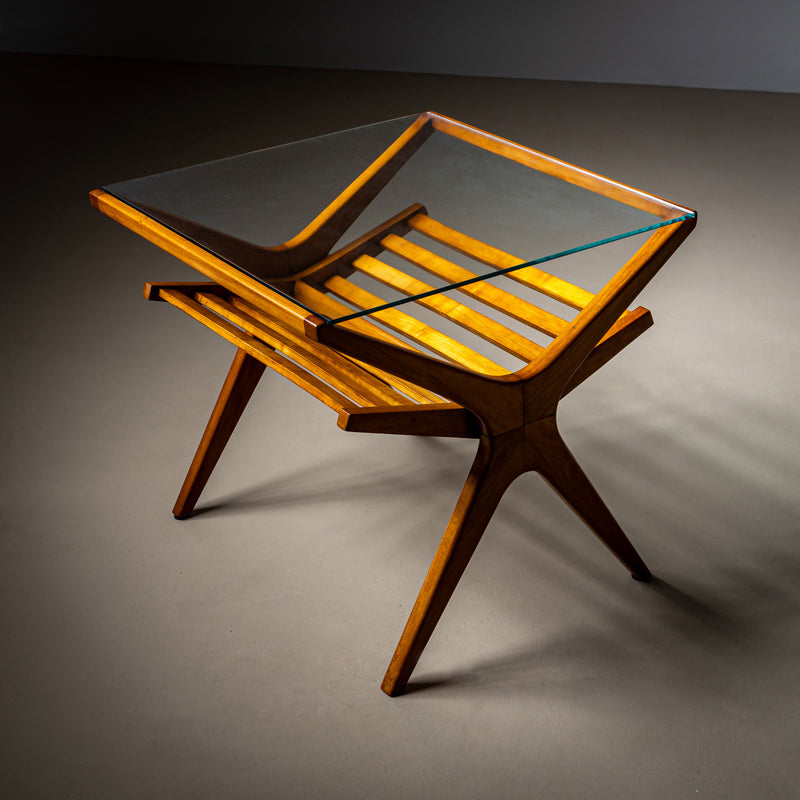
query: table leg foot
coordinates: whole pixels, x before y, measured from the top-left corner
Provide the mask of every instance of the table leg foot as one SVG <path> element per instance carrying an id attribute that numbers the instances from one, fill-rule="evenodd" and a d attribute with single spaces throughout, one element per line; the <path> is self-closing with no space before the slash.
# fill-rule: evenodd
<path id="1" fill-rule="evenodd" d="M 450 521 L 432 563 L 382 683 L 381 689 L 390 696 L 396 696 L 403 691 L 417 662 L 459 581 L 485 530 L 505 490 L 522 471 L 519 461 L 518 443 L 504 444 L 502 440 L 483 437 L 475 460 Z"/>
<path id="2" fill-rule="evenodd" d="M 175 504 L 173 514 L 176 519 L 184 519 L 190 516 L 209 478 L 265 369 L 265 365 L 241 349 L 238 349 Z"/>
<path id="3" fill-rule="evenodd" d="M 646 581 L 651 577 L 650 571 L 565 444 L 556 427 L 555 418 L 551 417 L 540 421 L 528 434 L 528 443 L 535 451 L 536 469 L 542 476 L 637 580 Z"/>

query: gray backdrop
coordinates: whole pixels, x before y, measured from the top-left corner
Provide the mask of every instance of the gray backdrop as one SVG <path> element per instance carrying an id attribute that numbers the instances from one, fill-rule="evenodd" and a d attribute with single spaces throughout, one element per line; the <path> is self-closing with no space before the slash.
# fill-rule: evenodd
<path id="1" fill-rule="evenodd" d="M 649 0 L 561 0 L 557 2 L 498 0 L 490 3 L 465 0 L 435 0 L 386 3 L 379 0 L 344 0 L 326 5 L 247 0 L 208 4 L 145 0 L 129 6 L 97 0 L 36 0 L 12 4 L 7 0 L 0 21 L 0 49 L 19 52 L 78 54 L 271 65 L 358 69 L 645 84 L 730 89 L 800 92 L 800 4 L 795 0 L 766 0 L 732 3 L 727 0 L 673 0 L 666 3 Z"/>

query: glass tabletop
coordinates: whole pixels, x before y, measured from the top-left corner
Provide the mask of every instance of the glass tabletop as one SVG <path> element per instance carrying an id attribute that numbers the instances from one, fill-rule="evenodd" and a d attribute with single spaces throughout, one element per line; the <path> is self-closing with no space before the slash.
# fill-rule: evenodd
<path id="1" fill-rule="evenodd" d="M 694 216 L 691 211 L 440 116 L 425 114 L 404 117 L 106 186 L 104 190 L 332 324 L 455 289 L 629 238 Z M 330 253 L 359 239 L 416 203 L 437 223 L 502 252 L 504 259 L 483 259 L 467 278 L 427 280 L 424 292 L 384 292 L 365 307 L 354 306 L 345 313 L 330 316 L 306 305 L 293 294 L 291 277 Z M 299 242 L 297 260 L 285 267 L 275 266 Z"/>

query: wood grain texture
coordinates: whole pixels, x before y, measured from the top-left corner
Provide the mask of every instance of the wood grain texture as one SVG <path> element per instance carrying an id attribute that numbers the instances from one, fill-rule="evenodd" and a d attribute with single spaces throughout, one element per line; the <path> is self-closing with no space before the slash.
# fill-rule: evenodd
<path id="1" fill-rule="evenodd" d="M 192 295 L 198 292 L 202 292 L 225 298 L 229 296 L 230 292 L 226 289 L 213 281 L 197 282 L 146 282 L 144 288 L 143 295 L 146 300 L 163 302 L 164 298 L 160 294 L 160 290 L 165 289 L 173 289 L 188 295 Z"/>
<path id="2" fill-rule="evenodd" d="M 235 356 L 174 506 L 173 515 L 178 519 L 184 519 L 191 515 L 200 495 L 232 434 L 266 367 L 242 349 L 238 349 Z"/>
<path id="3" fill-rule="evenodd" d="M 379 404 L 394 405 L 406 402 L 404 397 L 371 374 L 328 348 L 322 347 L 278 326 L 270 326 L 221 299 L 204 293 L 196 293 L 195 300 L 267 344 L 277 352 L 282 354 L 361 405 L 372 405 Z"/>
<path id="4" fill-rule="evenodd" d="M 445 363 L 381 342 L 369 343 L 362 334 L 307 319 L 308 334 L 350 354 L 375 363 L 442 394 L 473 412 L 480 422 L 483 435 L 476 460 L 383 681 L 382 690 L 393 696 L 402 692 L 451 595 L 508 484 L 521 472 L 538 471 L 541 475 L 636 579 L 648 580 L 649 569 L 558 434 L 556 416 L 559 400 L 641 333 L 652 321 L 645 308 L 626 313 L 626 308 L 691 230 L 694 219 L 656 230 L 631 259 L 537 358 L 518 372 L 502 379 Z"/>
<path id="5" fill-rule="evenodd" d="M 316 308 L 322 313 L 332 318 L 344 316 L 350 309 L 329 295 L 302 281 L 298 281 L 295 286 L 295 293 L 298 298 Z M 368 317 L 350 320 L 335 327 L 341 329 L 354 331 L 370 338 L 389 343 L 402 348 L 412 349 L 410 345 L 372 322 Z M 370 363 L 370 368 L 377 370 L 376 374 L 380 375 L 413 399 L 423 402 L 438 402 L 441 398 L 437 395 L 397 375 L 387 372 L 374 363 Z M 384 376 L 391 375 L 391 381 Z"/>
<path id="6" fill-rule="evenodd" d="M 480 424 L 473 414 L 457 404 L 451 403 L 441 403 L 426 405 L 389 406 L 364 408 L 353 407 L 341 409 L 337 424 L 345 431 L 464 438 L 479 438 L 481 434 Z"/>
<path id="7" fill-rule="evenodd" d="M 438 113 L 428 112 L 434 129 L 456 137 L 508 159 L 600 194 L 665 219 L 671 219 L 693 211 L 665 200 L 564 161 L 544 154 L 506 139 L 454 120 Z"/>
<path id="8" fill-rule="evenodd" d="M 474 412 L 493 433 L 498 434 L 523 424 L 523 385 L 516 375 L 491 376 L 428 356 L 423 353 L 400 347 L 340 326 L 327 325 L 321 320 L 310 317 L 306 320 L 308 336 L 368 364 L 376 363 L 386 370 L 455 402 Z"/>
<path id="9" fill-rule="evenodd" d="M 383 249 L 382 240 L 389 235 L 403 236 L 410 230 L 409 219 L 426 210 L 421 203 L 415 203 L 385 222 L 377 226 L 357 239 L 345 245 L 308 268 L 271 282 L 282 287 L 286 284 L 290 286 L 297 281 L 305 280 L 320 288 L 326 279 L 333 275 L 346 276 L 353 272 L 352 262 L 361 255 L 378 255 Z"/>
<path id="10" fill-rule="evenodd" d="M 555 415 L 558 403 L 573 376 L 587 359 L 595 347 L 622 316 L 627 308 L 694 228 L 697 219 L 691 219 L 657 229 L 628 261 L 558 337 L 547 347 L 541 357 L 516 373 L 525 385 L 526 414 L 530 419 Z"/>
<path id="11" fill-rule="evenodd" d="M 495 437 L 483 436 L 471 470 L 384 677 L 381 688 L 387 695 L 396 696 L 403 691 L 452 594 L 478 545 L 504 492 L 519 475 L 531 471 L 539 472 L 545 479 L 637 580 L 648 581 L 651 573 L 563 442 L 557 428 L 555 417 L 548 417 Z"/>
<path id="12" fill-rule="evenodd" d="M 650 571 L 588 479 L 561 437 L 554 417 L 547 417 L 525 427 L 525 445 L 529 468 L 537 471 L 554 489 L 637 580 L 646 581 L 651 577 Z"/>
<path id="13" fill-rule="evenodd" d="M 476 371 L 491 375 L 503 375 L 509 371 L 449 336 L 396 308 L 389 308 L 372 312 L 370 316 L 390 329 L 412 340 L 432 352 L 442 356 L 452 362 Z M 361 309 L 369 309 L 385 303 L 382 299 L 335 274 L 324 284 L 327 291 Z"/>
<path id="14" fill-rule="evenodd" d="M 569 326 L 567 321 L 487 281 L 479 280 L 457 288 L 457 290 L 510 317 L 552 337 L 556 336 Z M 399 256 L 442 280 L 448 284 L 454 284 L 479 278 L 478 274 L 452 262 L 398 236 L 389 235 L 382 241 L 387 251 Z"/>
<path id="15" fill-rule="evenodd" d="M 385 386 L 393 388 L 402 399 L 403 403 L 410 401 L 421 403 L 437 403 L 440 399 L 435 395 L 375 367 L 367 368 L 365 364 L 344 357 L 329 348 L 323 348 L 318 354 L 322 359 L 332 359 L 343 368 L 347 369 L 346 361 L 365 370 Z M 233 306 L 242 310 L 272 329 L 277 326 L 291 342 L 299 346 L 302 341 L 306 347 L 312 344 L 307 338 L 298 335 L 291 329 L 281 327 L 279 322 L 270 316 L 268 310 L 258 309 L 240 298 L 233 297 L 229 299 Z"/>
<path id="16" fill-rule="evenodd" d="M 422 298 L 416 301 L 419 305 L 436 313 L 524 361 L 529 362 L 538 356 L 543 347 L 495 320 L 460 303 L 447 294 L 441 293 Z M 434 290 L 431 286 L 373 257 L 362 255 L 353 262 L 354 267 L 360 272 L 389 287 L 409 296 L 419 295 Z"/>
<path id="17" fill-rule="evenodd" d="M 533 266 L 508 274 L 509 286 L 519 282 L 579 312 L 565 320 L 481 279 L 457 290 L 489 307 L 554 338 L 546 348 L 448 295 L 414 296 L 431 290 L 429 284 L 379 259 L 385 251 L 449 283 L 474 279 L 477 274 L 404 238 L 412 230 L 482 264 L 501 269 L 519 264 L 522 259 L 431 219 L 418 202 L 336 252 L 328 252 L 333 243 L 434 130 L 666 219 L 691 211 L 432 112 L 427 112 L 295 238 L 278 247 L 266 271 L 278 279 L 279 293 L 153 219 L 102 192 L 91 193 L 94 206 L 211 278 L 213 283 L 148 283 L 144 296 L 172 304 L 237 346 L 237 353 L 173 511 L 179 518 L 190 514 L 266 365 L 338 412 L 338 425 L 347 431 L 479 438 L 477 455 L 384 678 L 382 689 L 393 696 L 402 692 L 509 484 L 524 472 L 537 471 L 635 578 L 648 580 L 648 568 L 563 441 L 556 422 L 559 401 L 652 325 L 650 311 L 626 309 L 693 229 L 695 217 L 657 229 L 596 296 Z M 520 358 L 524 364 L 512 374 L 466 345 L 411 316 L 415 305 L 436 313 Z M 355 270 L 414 300 L 406 305 L 331 324 L 356 308 L 370 310 L 382 300 L 349 280 Z"/>
<path id="18" fill-rule="evenodd" d="M 482 437 L 475 459 L 455 508 L 380 687 L 387 695 L 394 696 L 403 691 L 416 664 L 472 556 L 505 490 L 524 469 L 514 434 L 494 438 Z"/>
<path id="19" fill-rule="evenodd" d="M 338 413 L 342 407 L 352 405 L 352 400 L 334 389 L 314 375 L 283 356 L 265 343 L 241 330 L 223 318 L 207 309 L 190 297 L 174 290 L 162 290 L 161 294 L 164 300 L 183 311 L 207 327 L 288 379 Z"/>
<path id="20" fill-rule="evenodd" d="M 426 236 L 494 269 L 509 269 L 525 263 L 528 259 L 509 254 L 495 247 L 446 226 L 425 214 L 418 214 L 409 221 L 410 227 Z M 582 309 L 592 300 L 593 294 L 556 276 L 547 273 L 535 266 L 528 266 L 508 273 L 505 277 L 527 286 L 553 299 L 558 300 L 575 309 Z"/>

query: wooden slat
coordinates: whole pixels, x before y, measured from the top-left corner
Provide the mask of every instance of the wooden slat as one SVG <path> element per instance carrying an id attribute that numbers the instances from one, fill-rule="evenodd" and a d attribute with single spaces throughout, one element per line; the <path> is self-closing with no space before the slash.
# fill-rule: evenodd
<path id="1" fill-rule="evenodd" d="M 345 408 L 339 413 L 338 426 L 344 430 L 350 431 L 405 435 L 417 435 L 468 438 L 479 438 L 481 434 L 480 424 L 475 416 L 463 407 L 453 403 L 441 403 L 436 405 L 391 406 L 368 408 Z"/>
<path id="2" fill-rule="evenodd" d="M 161 291 L 161 296 L 168 302 L 186 313 L 288 379 L 337 412 L 352 404 L 349 399 L 308 372 L 276 352 L 266 344 L 249 335 L 180 292 L 167 289 Z"/>
<path id="3" fill-rule="evenodd" d="M 424 214 L 420 214 L 410 219 L 410 226 L 422 234 L 480 262 L 497 269 L 505 269 L 524 263 L 526 259 L 509 254 L 494 247 L 450 228 Z M 532 266 L 509 272 L 507 277 L 576 309 L 581 310 L 587 305 L 594 294 Z"/>
<path id="4" fill-rule="evenodd" d="M 463 286 L 459 290 L 533 328 L 554 337 L 567 328 L 567 321 L 487 282 L 480 281 Z M 387 250 L 450 283 L 456 283 L 477 277 L 474 273 L 398 236 L 390 235 L 381 242 Z"/>
<path id="5" fill-rule="evenodd" d="M 352 399 L 359 405 L 398 405 L 408 403 L 405 398 L 347 359 L 328 348 L 317 346 L 309 340 L 276 327 L 263 324 L 255 316 L 236 308 L 233 304 L 213 296 L 197 293 L 196 300 L 268 344 Z"/>
<path id="6" fill-rule="evenodd" d="M 439 331 L 395 308 L 391 308 L 371 313 L 372 317 L 388 327 L 415 341 L 429 350 L 459 365 L 471 370 L 492 375 L 507 374 L 509 371 Z M 368 309 L 385 304 L 384 300 L 338 276 L 332 276 L 325 284 L 326 289 L 333 294 L 361 309 Z"/>
<path id="7" fill-rule="evenodd" d="M 266 368 L 266 364 L 241 348 L 237 348 L 236 353 L 173 507 L 173 514 L 176 519 L 186 519 L 191 515 L 203 490 L 238 423 Z"/>
<path id="8" fill-rule="evenodd" d="M 336 318 L 350 313 L 351 309 L 318 289 L 299 280 L 295 286 L 295 295 L 299 301 L 304 303 L 330 318 Z M 367 369 L 417 402 L 436 403 L 442 401 L 439 396 L 423 388 L 381 370 L 371 365 L 364 365 Z M 366 319 L 357 318 L 341 324 L 342 326 L 370 337 L 407 349 L 413 350 L 410 345 Z M 362 365 L 364 364 L 356 359 L 355 363 Z"/>
<path id="9" fill-rule="evenodd" d="M 210 294 L 214 294 L 221 297 L 227 297 L 231 292 L 213 281 L 171 282 L 151 282 L 149 281 L 145 283 L 143 295 L 146 300 L 155 301 L 164 301 L 160 294 L 160 290 L 165 289 L 173 289 L 191 295 L 197 292 L 202 292 Z"/>
<path id="10" fill-rule="evenodd" d="M 418 299 L 416 302 L 494 344 L 505 351 L 526 361 L 536 358 L 543 348 L 515 331 L 484 315 L 442 293 Z M 353 265 L 357 270 L 383 284 L 410 296 L 418 295 L 430 291 L 433 287 L 383 262 L 368 255 L 364 255 L 354 260 Z"/>
<path id="11" fill-rule="evenodd" d="M 342 369 L 352 368 L 367 381 L 372 382 L 394 399 L 403 404 L 407 403 L 409 398 L 419 402 L 429 403 L 437 400 L 435 395 L 420 394 L 423 390 L 416 392 L 412 386 L 399 386 L 394 378 L 371 367 L 355 361 L 327 347 L 322 352 L 335 363 L 341 365 Z M 259 309 L 255 308 L 239 298 L 233 297 L 230 302 L 235 306 L 244 310 L 256 319 L 265 323 L 274 332 L 274 322 Z M 304 336 L 298 338 L 297 346 L 306 345 L 310 347 L 315 347 L 315 343 Z M 294 331 L 281 329 L 282 333 L 288 337 L 295 347 Z"/>

